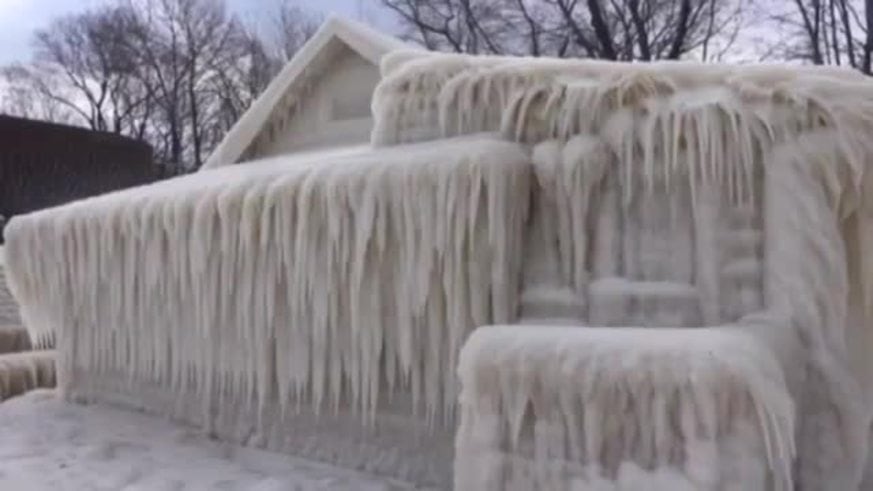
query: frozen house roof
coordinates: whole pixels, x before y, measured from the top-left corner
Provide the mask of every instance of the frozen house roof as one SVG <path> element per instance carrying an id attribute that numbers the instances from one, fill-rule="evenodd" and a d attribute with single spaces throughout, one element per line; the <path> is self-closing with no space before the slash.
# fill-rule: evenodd
<path id="1" fill-rule="evenodd" d="M 310 79 L 329 66 L 333 50 L 339 42 L 378 67 L 383 55 L 397 49 L 410 48 L 410 46 L 396 38 L 382 33 L 361 23 L 335 16 L 331 16 L 314 35 L 286 65 L 230 130 L 213 152 L 203 167 L 210 168 L 237 162 L 245 155 L 246 150 L 269 124 L 276 108 L 284 102 L 293 104 Z"/>

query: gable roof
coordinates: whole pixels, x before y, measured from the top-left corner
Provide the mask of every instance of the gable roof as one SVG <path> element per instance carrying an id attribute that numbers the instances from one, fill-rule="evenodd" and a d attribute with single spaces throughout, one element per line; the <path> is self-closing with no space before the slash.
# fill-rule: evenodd
<path id="1" fill-rule="evenodd" d="M 396 38 L 379 32 L 361 23 L 335 16 L 331 16 L 291 59 L 224 137 L 211 154 L 202 168 L 206 169 L 235 163 L 269 121 L 274 109 L 281 100 L 294 90 L 307 68 L 327 50 L 332 41 L 339 40 L 355 52 L 378 67 L 382 56 L 387 53 L 397 49 L 410 48 L 410 46 Z"/>

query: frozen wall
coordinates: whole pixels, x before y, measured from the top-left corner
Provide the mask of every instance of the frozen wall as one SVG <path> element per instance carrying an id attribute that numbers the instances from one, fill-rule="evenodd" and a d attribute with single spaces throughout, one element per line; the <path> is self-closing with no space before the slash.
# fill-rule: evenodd
<path id="1" fill-rule="evenodd" d="M 871 313 L 871 260 L 862 253 L 871 246 L 869 187 L 873 88 L 857 73 L 831 68 L 770 66 L 702 66 L 688 63 L 628 64 L 397 53 L 383 62 L 383 79 L 374 96 L 374 144 L 387 145 L 488 131 L 532 146 L 537 179 L 524 264 L 522 322 L 552 324 L 667 327 L 724 326 L 749 330 L 776 354 L 785 372 L 788 389 L 797 406 L 795 480 L 802 489 L 866 489 L 871 410 L 869 346 Z M 501 387 L 511 398 L 516 386 Z"/>
<path id="2" fill-rule="evenodd" d="M 689 169 L 680 167 L 670 170 L 671 176 L 657 170 L 647 183 L 641 174 L 624 172 L 609 144 L 595 135 L 579 135 L 567 141 L 549 140 L 533 147 L 532 158 L 536 176 L 531 228 L 533 233 L 528 236 L 522 314 L 527 319 L 541 319 L 572 310 L 571 320 L 601 326 L 693 327 L 731 322 L 762 307 L 762 229 L 760 180 L 747 175 L 749 194 L 742 199 L 731 196 L 716 182 L 701 178 L 700 189 L 691 189 Z"/>
<path id="3" fill-rule="evenodd" d="M 181 416 L 231 439 L 249 439 L 236 433 L 241 424 L 267 439 L 274 424 L 286 431 L 289 427 L 320 428 L 328 421 L 279 423 L 302 409 L 308 414 L 349 414 L 353 421 L 375 425 L 378 411 L 390 416 L 377 427 L 384 431 L 415 415 L 431 424 L 397 430 L 383 448 L 359 450 L 357 457 L 342 457 L 342 444 L 334 444 L 333 459 L 426 482 L 451 479 L 444 467 L 452 459 L 422 459 L 421 468 L 391 468 L 391 459 L 380 462 L 376 452 L 397 452 L 407 445 L 407 462 L 426 449 L 414 444 L 411 433 L 438 426 L 452 416 L 456 390 L 453 367 L 462 342 L 476 325 L 513 321 L 517 308 L 521 233 L 526 216 L 530 168 L 526 154 L 513 144 L 473 138 L 387 150 L 331 160 L 289 157 L 213 170 L 18 217 L 9 224 L 8 263 L 12 289 L 22 305 L 22 316 L 36 339 L 57 335 L 59 386 L 68 398 L 110 400 Z M 265 445 L 320 457 L 329 452 L 322 447 L 262 441 Z M 362 429 L 348 430 L 349 419 L 337 421 L 333 430 L 351 446 Z"/>

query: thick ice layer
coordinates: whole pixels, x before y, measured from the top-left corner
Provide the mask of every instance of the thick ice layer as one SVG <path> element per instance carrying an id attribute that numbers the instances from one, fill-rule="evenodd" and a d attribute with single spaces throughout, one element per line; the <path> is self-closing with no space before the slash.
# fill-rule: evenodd
<path id="1" fill-rule="evenodd" d="M 870 186 L 858 187 L 850 169 L 851 155 L 847 155 L 833 131 L 821 130 L 775 148 L 765 178 L 767 238 L 765 242 L 765 295 L 768 311 L 790 315 L 789 332 L 767 333 L 776 338 L 784 351 L 781 358 L 798 410 L 798 452 L 796 480 L 806 489 L 870 489 L 873 482 L 862 482 L 865 467 L 870 470 L 870 427 L 873 414 L 870 379 L 873 373 L 870 361 L 871 331 L 871 286 L 870 251 L 873 244 L 871 229 Z"/>
<path id="2" fill-rule="evenodd" d="M 662 330 L 540 326 L 487 326 L 474 331 L 463 348 L 458 371 L 462 386 L 460 401 L 461 422 L 456 436 L 455 490 L 554 490 L 577 489 L 630 490 L 788 490 L 792 489 L 792 460 L 794 456 L 794 408 L 774 353 L 738 326 L 700 329 L 666 329 Z"/>
<path id="3" fill-rule="evenodd" d="M 733 321 L 762 308 L 762 219 L 761 162 L 755 158 L 750 164 L 750 172 L 740 177 L 744 197 L 728 195 L 717 176 L 696 175 L 687 165 L 684 150 L 672 169 L 668 161 L 659 158 L 650 183 L 637 172 L 627 173 L 618 156 L 603 139 L 582 134 L 567 141 L 548 140 L 533 147 L 532 158 L 536 176 L 532 214 L 525 239 L 523 318 L 551 318 L 562 314 L 581 323 L 618 326 L 685 326 L 716 325 Z M 576 297 L 557 304 L 545 296 L 556 297 L 560 292 Z"/>
<path id="4" fill-rule="evenodd" d="M 343 156 L 286 158 L 213 171 L 85 201 L 12 220 L 9 229 L 9 273 L 29 328 L 42 343 L 58 334 L 62 387 L 92 397 L 123 393 L 138 406 L 175 414 L 174 402 L 137 394 L 175 395 L 180 412 L 226 437 L 225 419 L 245 421 L 263 433 L 267 427 L 312 431 L 311 419 L 285 424 L 301 408 L 322 416 L 325 408 L 373 422 L 421 411 L 429 421 L 452 414 L 457 350 L 473 326 L 518 321 L 667 328 L 567 338 L 586 373 L 620 373 L 626 356 L 631 367 L 641 338 L 656 347 L 640 374 L 670 374 L 675 366 L 700 374 L 702 387 L 677 394 L 677 407 L 688 408 L 726 388 L 749 391 L 749 400 L 770 411 L 774 406 L 760 398 L 756 376 L 775 373 L 762 364 L 773 353 L 797 410 L 797 459 L 792 479 L 803 489 L 873 489 L 869 441 L 873 411 L 873 262 L 865 251 L 873 250 L 873 84 L 856 72 L 823 68 L 702 66 L 690 64 L 627 64 L 405 53 L 388 57 L 373 106 L 375 146 L 477 133 L 492 135 L 410 147 L 401 146 Z M 760 449 L 760 426 L 741 416 L 718 458 L 672 473 L 605 457 L 615 478 L 663 480 L 678 488 L 739 460 L 726 454 L 765 456 L 774 467 L 785 455 Z M 710 327 L 735 324 L 761 344 L 746 365 L 728 363 L 741 342 Z M 746 463 L 737 472 L 758 468 L 737 485 L 755 488 L 765 468 Z M 672 397 L 670 377 L 650 397 Z M 615 353 L 609 372 L 596 354 Z M 620 377 L 607 384 L 620 393 L 629 387 Z M 671 358 L 669 346 L 679 343 L 683 357 Z M 267 446 L 296 449 L 293 439 Z M 306 447 L 325 443 L 308 432 Z M 427 445 L 405 444 L 397 456 Z M 697 334 L 669 328 L 697 326 Z M 617 440 L 603 437 L 609 453 Z M 781 429 L 776 443 L 791 440 Z M 516 474 L 531 469 L 519 460 Z M 438 466 L 427 471 L 448 478 Z M 540 385 L 554 392 L 551 378 Z M 631 419 L 618 426 L 637 429 Z M 190 416 L 199 403 L 202 417 Z"/>
<path id="5" fill-rule="evenodd" d="M 206 421 L 218 396 L 245 402 L 308 405 L 316 411 L 349 406 L 364 417 L 373 417 L 381 396 L 410 391 L 413 405 L 431 420 L 438 415 L 449 416 L 456 400 L 453 367 L 462 342 L 475 325 L 514 320 L 518 302 L 520 243 L 528 205 L 529 167 L 526 155 L 514 144 L 475 139 L 430 143 L 322 161 L 317 154 L 302 159 L 284 158 L 209 171 L 14 218 L 7 228 L 7 265 L 12 287 L 30 331 L 40 340 L 58 334 L 61 389 L 77 386 L 76 377 L 122 373 L 132 382 L 153 382 L 177 394 L 196 393 L 204 402 Z"/>
<path id="6" fill-rule="evenodd" d="M 774 65 L 740 66 L 668 62 L 638 64 L 596 61 L 467 56 L 416 52 L 388 54 L 383 61 L 383 80 L 376 89 L 373 105 L 375 124 L 371 142 L 381 145 L 481 132 L 501 132 L 505 137 L 534 143 L 555 137 L 565 139 L 580 134 L 600 134 L 613 142 L 638 132 L 650 146 L 680 128 L 692 139 L 686 143 L 721 145 L 715 139 L 725 132 L 739 132 L 728 146 L 712 150 L 746 152 L 750 135 L 795 130 L 815 111 L 836 117 L 869 113 L 873 89 L 858 72 L 841 68 Z M 713 171 L 722 157 L 717 151 L 697 165 L 712 166 Z M 772 111 L 769 102 L 786 103 L 788 110 Z M 649 154 L 649 164 L 656 154 Z"/>

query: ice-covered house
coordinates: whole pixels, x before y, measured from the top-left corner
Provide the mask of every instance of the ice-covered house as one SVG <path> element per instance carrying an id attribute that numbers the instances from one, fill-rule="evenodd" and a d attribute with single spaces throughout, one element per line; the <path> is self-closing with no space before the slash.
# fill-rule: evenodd
<path id="1" fill-rule="evenodd" d="M 815 67 L 701 65 L 685 63 L 625 64 L 587 61 L 464 56 L 404 51 L 385 55 L 372 106 L 374 122 L 368 149 L 347 153 L 302 152 L 233 165 L 234 155 L 192 175 L 14 218 L 8 228 L 7 259 L 11 284 L 34 337 L 58 336 L 59 387 L 69 400 L 110 401 L 180 418 L 226 439 L 459 490 L 540 489 L 778 490 L 871 489 L 870 429 L 873 418 L 873 294 L 871 174 L 873 155 L 873 85 L 855 72 Z"/>
<path id="2" fill-rule="evenodd" d="M 334 16 L 329 18 L 313 36 L 286 65 L 228 133 L 204 165 L 208 168 L 247 161 L 261 157 L 330 148 L 354 147 L 368 142 L 372 126 L 370 106 L 373 92 L 379 80 L 379 67 L 381 58 L 390 51 L 409 47 L 399 40 L 355 21 Z"/>

